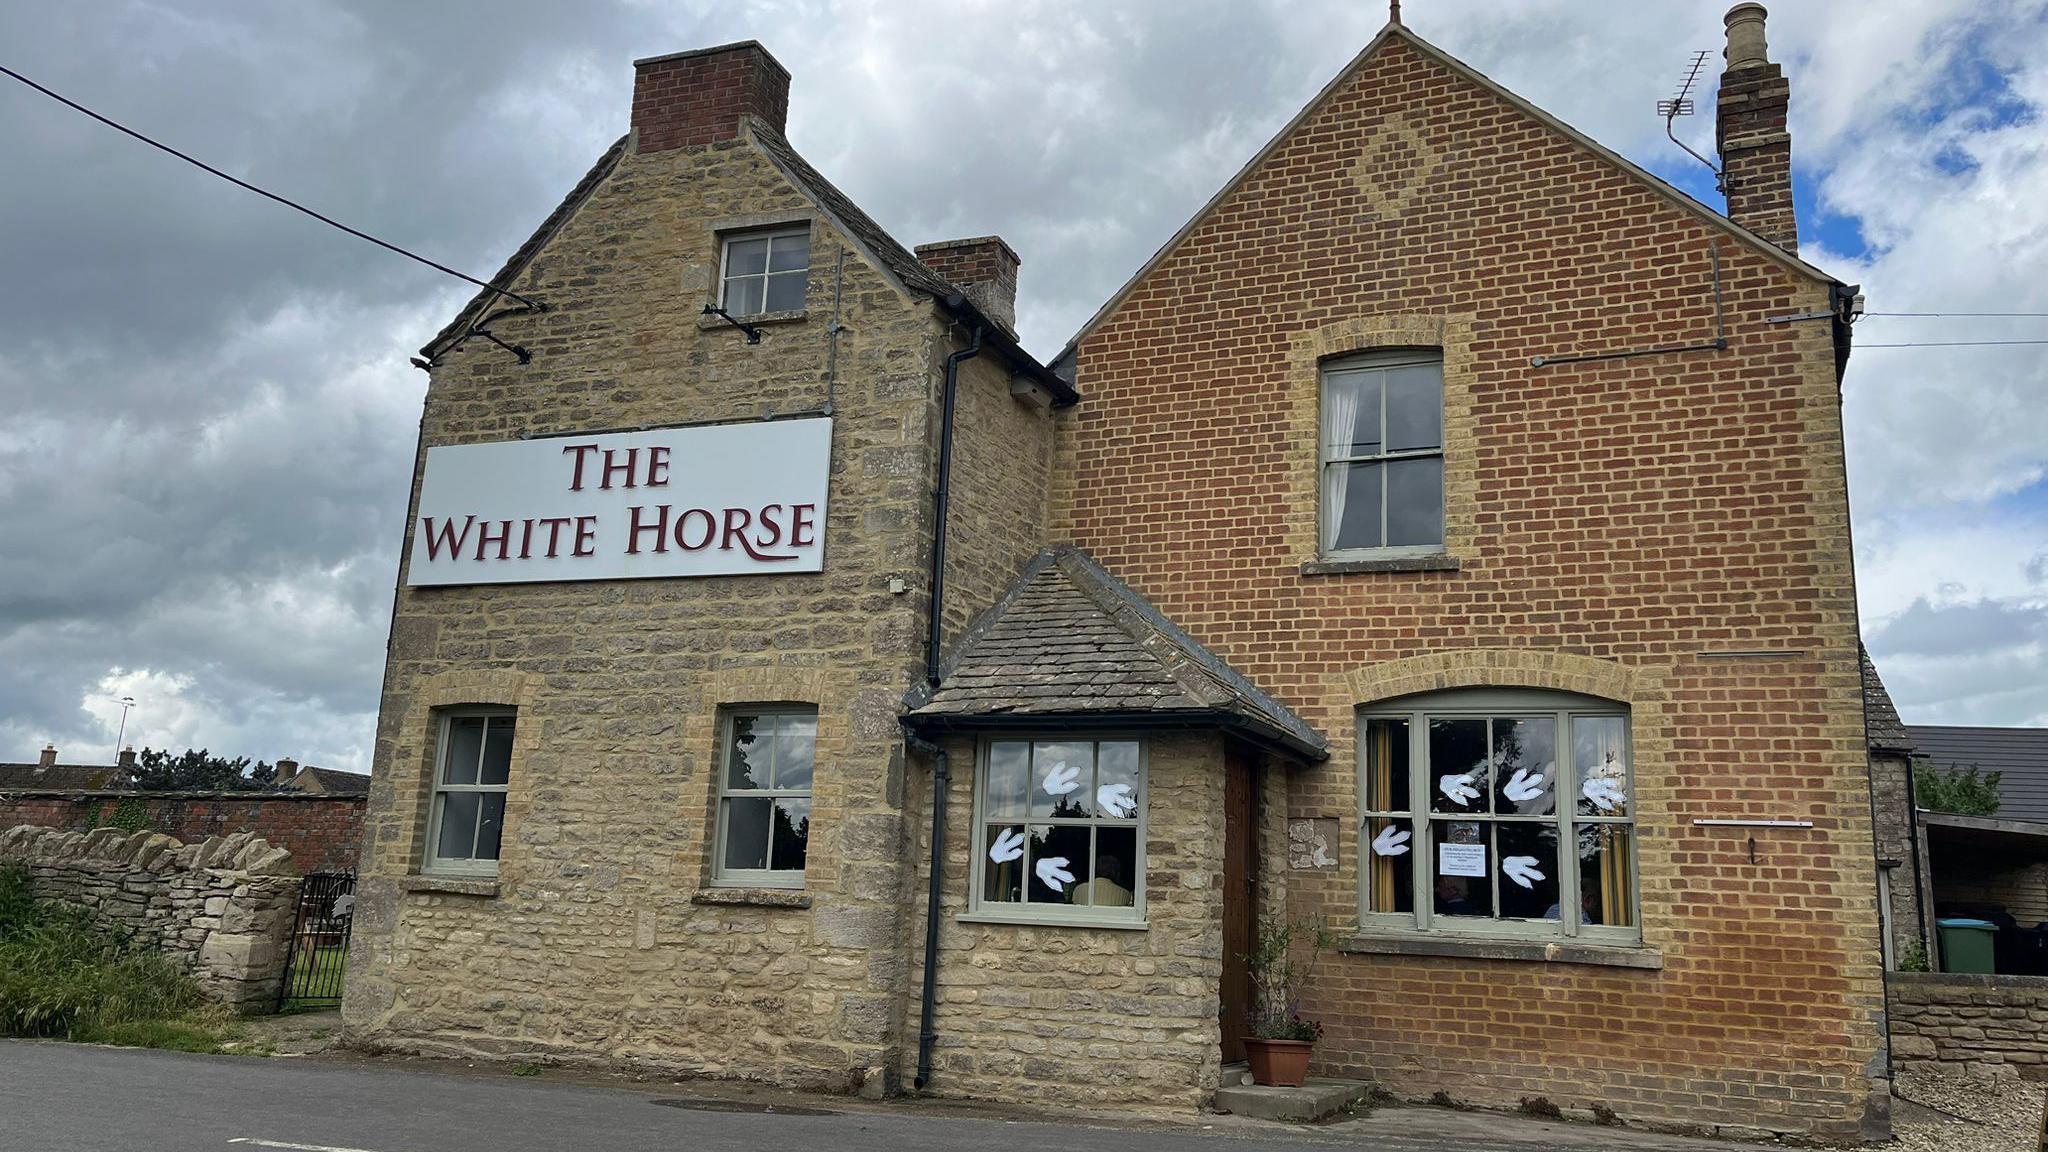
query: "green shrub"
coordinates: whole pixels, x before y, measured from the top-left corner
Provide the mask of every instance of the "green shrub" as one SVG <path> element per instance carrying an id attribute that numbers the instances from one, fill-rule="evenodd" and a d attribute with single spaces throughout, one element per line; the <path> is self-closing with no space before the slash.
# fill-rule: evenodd
<path id="1" fill-rule="evenodd" d="M 1998 771 L 1983 775 L 1978 764 L 1951 765 L 1945 768 L 1926 767 L 1915 772 L 1916 800 L 1920 807 L 1931 811 L 1970 816 L 1992 816 L 1998 812 L 2001 801 L 1999 786 L 2003 774 Z"/>
<path id="2" fill-rule="evenodd" d="M 83 910 L 60 904 L 35 902 L 25 868 L 0 868 L 0 1035 L 130 1043 L 153 1033 L 147 1026 L 181 1025 L 153 1032 L 180 1048 L 199 1043 L 194 1034 L 206 1030 L 207 1001 L 195 983 L 161 954 L 97 923 Z"/>

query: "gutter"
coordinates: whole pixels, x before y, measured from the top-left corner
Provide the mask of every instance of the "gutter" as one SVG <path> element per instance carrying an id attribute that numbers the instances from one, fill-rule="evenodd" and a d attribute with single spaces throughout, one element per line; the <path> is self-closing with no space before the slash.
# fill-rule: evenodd
<path id="1" fill-rule="evenodd" d="M 987 316 L 964 294 L 956 291 L 945 297 L 934 297 L 938 304 L 967 327 L 985 333 L 989 342 L 1009 360 L 1015 373 L 1027 377 L 1047 390 L 1053 397 L 1053 408 L 1057 410 L 1072 407 L 1080 401 L 1080 395 L 1070 382 L 1039 362 L 1021 347 L 1002 325 Z"/>
<path id="2" fill-rule="evenodd" d="M 1328 749 L 1241 714 L 1213 711 L 1160 712 L 1135 708 L 1085 713 L 1054 714 L 1050 713 L 913 714 L 903 717 L 903 725 L 919 733 L 1018 732 L 1042 731 L 1055 727 L 1063 731 L 1112 732 L 1182 730 L 1219 731 L 1275 753 L 1313 765 L 1329 760 Z"/>

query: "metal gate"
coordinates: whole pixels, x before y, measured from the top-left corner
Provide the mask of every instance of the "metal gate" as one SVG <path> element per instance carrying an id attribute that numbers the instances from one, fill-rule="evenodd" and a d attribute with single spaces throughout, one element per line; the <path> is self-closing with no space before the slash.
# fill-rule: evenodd
<path id="1" fill-rule="evenodd" d="M 303 877 L 277 1010 L 339 1006 L 342 994 L 346 959 L 355 900 L 355 875 L 349 872 L 310 873 Z"/>

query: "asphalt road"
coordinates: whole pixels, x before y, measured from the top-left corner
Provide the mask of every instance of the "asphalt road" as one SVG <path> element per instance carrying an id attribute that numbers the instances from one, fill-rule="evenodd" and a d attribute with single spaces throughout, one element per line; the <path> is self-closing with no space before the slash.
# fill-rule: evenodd
<path id="1" fill-rule="evenodd" d="M 570 1152 L 574 1150 L 686 1149 L 692 1152 L 917 1152 L 963 1149 L 997 1152 L 1240 1152 L 1337 1146 L 1400 1152 L 1471 1152 L 1711 1146 L 1577 1126 L 1535 1125 L 1501 1117 L 1477 1118 L 1430 1109 L 1412 1110 L 1412 1122 L 1381 1113 L 1369 1120 L 1311 1129 L 1265 1126 L 1228 1117 L 1168 1126 L 1125 1128 L 1086 1123 L 1050 1123 L 960 1114 L 956 1109 L 812 1099 L 805 1103 L 844 1111 L 821 1115 L 735 1111 L 673 1106 L 720 1099 L 669 1085 L 640 1088 L 513 1077 L 499 1070 L 472 1074 L 387 1064 L 311 1059 L 217 1057 L 48 1043 L 0 1042 L 0 1152 L 228 1152 L 279 1149 L 318 1152 Z M 1428 1133 L 1415 1124 L 1449 1126 Z"/>

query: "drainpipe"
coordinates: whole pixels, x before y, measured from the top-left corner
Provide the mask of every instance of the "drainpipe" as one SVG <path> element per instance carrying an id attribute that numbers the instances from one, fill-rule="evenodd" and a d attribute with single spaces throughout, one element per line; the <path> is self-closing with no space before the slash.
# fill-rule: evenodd
<path id="1" fill-rule="evenodd" d="M 921 1091 L 930 1079 L 935 1038 L 935 999 L 943 857 L 943 835 L 946 822 L 947 794 L 950 780 L 948 754 L 942 746 L 906 733 L 906 747 L 927 754 L 933 763 L 932 824 L 927 901 L 918 1057 L 913 1087 Z"/>
<path id="2" fill-rule="evenodd" d="M 917 1068 L 912 1086 L 921 1091 L 930 1080 L 935 1031 L 935 998 L 947 796 L 950 780 L 948 755 L 943 747 L 905 732 L 905 748 L 923 752 L 933 760 L 933 782 L 925 942 Z M 984 328 L 977 323 L 968 346 L 949 355 L 944 366 L 939 468 L 934 495 L 934 534 L 929 577 L 928 629 L 925 676 L 928 687 L 937 687 L 940 677 L 943 597 L 953 433 L 956 409 L 959 365 L 980 355 Z"/>
<path id="3" fill-rule="evenodd" d="M 956 407 L 958 366 L 981 353 L 983 330 L 978 324 L 967 347 L 948 356 L 944 369 L 939 469 L 934 496 L 934 541 L 930 563 L 926 679 L 929 686 L 936 687 L 940 677 L 942 610 L 952 458 L 952 446 Z"/>

